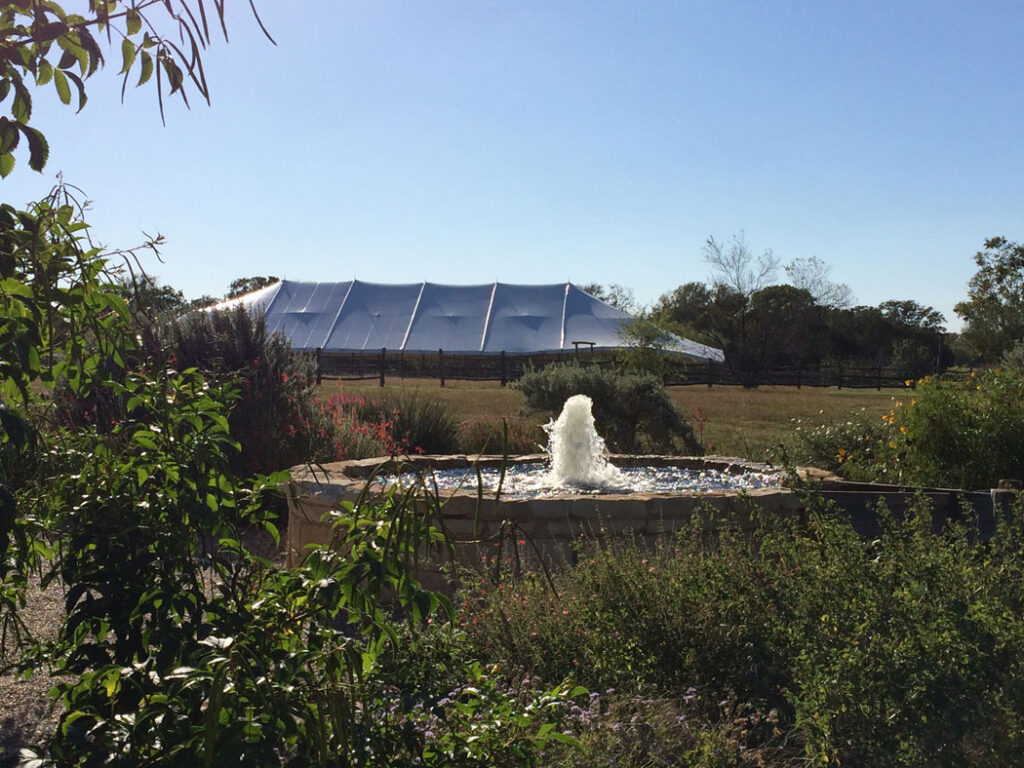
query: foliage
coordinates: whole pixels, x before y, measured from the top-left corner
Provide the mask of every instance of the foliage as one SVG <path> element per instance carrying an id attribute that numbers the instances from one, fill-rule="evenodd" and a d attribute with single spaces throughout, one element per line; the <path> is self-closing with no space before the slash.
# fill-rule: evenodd
<path id="1" fill-rule="evenodd" d="M 457 440 L 458 453 L 475 454 L 480 453 L 518 455 L 537 453 L 543 449 L 547 439 L 540 424 L 523 419 L 483 419 L 478 418 L 465 421 L 460 425 Z"/>
<path id="2" fill-rule="evenodd" d="M 771 284 L 779 261 L 768 251 L 756 259 L 740 236 L 727 247 L 711 239 L 705 249 L 705 259 L 712 267 L 713 285 L 692 281 L 662 295 L 653 307 L 652 317 L 660 326 L 725 350 L 725 364 L 738 382 L 747 387 L 757 387 L 766 368 L 812 369 L 823 364 L 869 367 L 899 367 L 914 379 L 952 364 L 954 357 L 940 312 L 911 300 L 882 302 L 878 307 L 849 306 L 853 301 L 848 287 L 828 280 L 829 267 L 818 258 L 795 259 L 785 267 L 790 285 Z"/>
<path id="3" fill-rule="evenodd" d="M 323 548 L 312 552 L 301 569 L 283 570 L 250 554 L 233 525 L 235 519 L 257 524 L 277 536 L 272 524 L 232 483 L 227 466 L 232 444 L 226 414 L 230 394 L 207 385 L 198 373 L 191 371 L 164 377 L 130 376 L 126 386 L 131 419 L 105 435 L 82 433 L 58 446 L 54 474 L 44 475 L 23 497 L 46 520 L 52 563 L 43 582 L 59 579 L 67 585 L 68 615 L 55 643 L 29 648 L 21 664 L 30 671 L 44 662 L 69 679 L 54 689 L 65 711 L 39 765 L 144 764 L 360 764 L 412 760 L 423 765 L 493 765 L 495 756 L 509 752 L 525 763 L 550 740 L 543 731 L 553 706 L 574 693 L 569 687 L 527 692 L 507 691 L 499 679 L 453 651 L 447 659 L 453 671 L 440 690 L 419 689 L 420 704 L 391 696 L 419 674 L 411 659 L 424 621 L 445 617 L 446 598 L 422 588 L 413 575 L 423 545 L 444 543 L 431 523 L 439 508 L 436 501 L 417 502 L 421 490 L 389 495 L 380 505 L 342 506 L 333 515 L 344 550 Z M 88 452 L 77 473 L 66 474 L 62 451 Z M 393 619 L 385 601 L 391 599 L 406 617 L 405 629 Z M 401 630 L 408 651 L 397 645 Z"/>
<path id="4" fill-rule="evenodd" d="M 164 111 L 164 97 L 179 94 L 187 107 L 189 90 L 193 90 L 209 103 L 210 94 L 202 62 L 202 53 L 212 41 L 209 18 L 214 18 L 227 38 L 224 2 L 216 2 L 208 18 L 209 3 L 202 0 L 146 0 L 139 2 L 108 0 L 90 2 L 85 13 L 68 12 L 56 2 L 34 2 L 11 0 L 0 5 L 0 102 L 10 116 L 0 115 L 0 178 L 9 175 L 16 164 L 15 152 L 22 140 L 27 147 L 29 167 L 40 172 L 48 160 L 49 146 L 42 132 L 32 125 L 32 89 L 52 85 L 60 101 L 66 105 L 74 102 L 80 112 L 87 100 L 84 82 L 106 64 L 100 41 L 117 42 L 121 50 L 122 98 L 131 78 L 141 87 L 155 77 L 161 116 Z"/>
<path id="5" fill-rule="evenodd" d="M 620 332 L 620 336 L 624 343 L 624 348 L 617 361 L 619 369 L 622 373 L 641 374 L 651 374 L 664 381 L 666 377 L 674 374 L 674 378 L 683 377 L 681 372 L 685 365 L 681 360 L 670 356 L 667 350 L 672 344 L 672 334 L 662 328 L 645 312 L 624 323 Z"/>
<path id="6" fill-rule="evenodd" d="M 696 728 L 742 723 L 746 750 L 760 750 L 763 764 L 789 765 L 803 759 L 823 765 L 905 766 L 1013 765 L 1024 738 L 1024 689 L 1021 665 L 1024 633 L 1020 596 L 1024 584 L 1023 509 L 1019 506 L 988 544 L 978 544 L 970 524 L 932 534 L 930 510 L 922 500 L 902 522 L 879 510 L 884 532 L 875 540 L 860 539 L 847 521 L 812 499 L 806 522 L 762 519 L 752 537 L 721 527 L 716 544 L 709 549 L 696 514 L 693 527 L 651 550 L 628 541 L 582 544 L 574 565 L 555 572 L 553 590 L 538 576 L 504 580 L 464 596 L 467 632 L 490 657 L 514 662 L 528 673 L 555 679 L 570 672 L 592 691 L 606 691 L 608 712 L 642 700 L 674 701 Z M 650 746 L 679 738 L 680 720 L 652 716 L 646 738 Z M 591 723 L 578 731 L 585 744 L 599 740 L 600 727 Z M 604 737 L 622 745 L 624 727 Z M 676 758 L 665 765 L 715 764 Z"/>
<path id="7" fill-rule="evenodd" d="M 847 284 L 833 282 L 829 278 L 832 267 L 817 257 L 813 256 L 808 258 L 796 258 L 784 267 L 787 276 L 791 285 L 800 290 L 804 290 L 811 294 L 816 304 L 822 307 L 840 309 L 852 306 L 854 302 L 852 291 Z"/>
<path id="8" fill-rule="evenodd" d="M 27 576 L 43 542 L 39 540 L 41 521 L 17 502 L 17 494 L 34 473 L 47 447 L 47 433 L 52 417 L 51 409 L 35 396 L 36 389 L 51 387 L 59 381 L 82 393 L 92 379 L 101 378 L 104 361 L 123 361 L 128 307 L 111 282 L 116 275 L 106 256 L 89 239 L 88 227 L 81 218 L 81 208 L 70 189 L 59 185 L 45 199 L 22 210 L 0 204 L 0 626 L 0 646 L 22 634 L 17 611 L 23 604 Z"/>
<path id="9" fill-rule="evenodd" d="M 702 451 L 694 436 L 692 428 L 676 410 L 662 383 L 652 375 L 620 374 L 595 366 L 582 366 L 574 364 L 556 364 L 525 375 L 512 386 L 524 393 L 527 407 L 557 415 L 568 398 L 576 394 L 585 394 L 593 400 L 593 411 L 597 428 L 611 450 L 625 453 L 648 452 L 673 452 L 682 450 L 696 455 Z"/>
<path id="10" fill-rule="evenodd" d="M 333 423 L 317 402 L 312 362 L 307 357 L 292 353 L 287 339 L 281 335 L 267 333 L 265 318 L 240 308 L 219 312 L 195 312 L 171 324 L 165 331 L 164 349 L 155 353 L 167 355 L 169 364 L 176 369 L 196 368 L 210 377 L 235 380 L 241 392 L 229 416 L 231 434 L 241 442 L 241 451 L 232 458 L 232 469 L 237 475 L 280 470 L 303 462 L 328 460 L 334 457 Z"/>
<path id="11" fill-rule="evenodd" d="M 390 393 L 382 399 L 374 400 L 342 392 L 339 384 L 339 392 L 327 398 L 326 410 L 334 421 L 338 443 L 337 458 L 352 459 L 413 453 L 426 454 L 444 454 L 457 452 L 459 424 L 449 408 L 438 400 L 421 398 L 417 393 Z"/>
<path id="12" fill-rule="evenodd" d="M 894 402 L 888 412 L 872 416 L 863 411 L 846 422 L 803 431 L 798 438 L 795 459 L 841 472 L 849 478 L 936 487 L 993 488 L 1002 479 L 1024 479 L 1024 375 L 1015 370 L 992 370 L 947 378 L 926 377 L 916 383 L 916 388 Z"/>
<path id="13" fill-rule="evenodd" d="M 591 283 L 579 287 L 582 291 L 628 314 L 634 314 L 640 311 L 641 307 L 635 296 L 634 291 L 627 286 L 619 284 L 610 284 L 606 286 L 596 283 Z"/>
<path id="14" fill-rule="evenodd" d="M 994 237 L 985 241 L 983 250 L 976 253 L 974 259 L 979 268 L 968 284 L 968 299 L 955 305 L 954 311 L 966 322 L 961 337 L 985 361 L 995 361 L 1018 340 L 1024 337 L 1024 246 L 1002 237 Z"/>
<path id="15" fill-rule="evenodd" d="M 270 276 L 258 276 L 238 278 L 232 281 L 225 298 L 230 299 L 238 297 L 279 282 L 280 278 L 272 275 Z"/>

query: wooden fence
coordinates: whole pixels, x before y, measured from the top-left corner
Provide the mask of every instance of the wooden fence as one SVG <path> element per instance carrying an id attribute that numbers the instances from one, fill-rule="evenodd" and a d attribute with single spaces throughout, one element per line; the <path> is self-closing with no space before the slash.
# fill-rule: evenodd
<path id="1" fill-rule="evenodd" d="M 319 349 L 314 355 L 318 385 L 325 378 L 352 380 L 377 379 L 381 387 L 390 379 L 436 379 L 442 387 L 449 381 L 498 381 L 502 386 L 521 377 L 529 369 L 539 369 L 551 363 L 572 361 L 612 368 L 618 363 L 613 353 L 583 350 L 527 355 L 490 355 L 450 353 L 440 349 L 436 353 L 416 352 L 393 352 L 382 349 L 372 352 L 325 352 Z M 757 384 L 765 386 L 860 388 L 905 388 L 930 371 L 911 371 L 904 367 L 824 365 L 764 369 L 757 374 Z M 690 363 L 680 366 L 682 372 L 666 375 L 666 384 L 674 386 L 737 386 L 741 384 L 724 363 Z"/>

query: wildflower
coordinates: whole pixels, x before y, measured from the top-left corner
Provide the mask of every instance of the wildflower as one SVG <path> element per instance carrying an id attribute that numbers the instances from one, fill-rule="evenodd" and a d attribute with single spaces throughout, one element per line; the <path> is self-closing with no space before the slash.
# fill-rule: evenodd
<path id="1" fill-rule="evenodd" d="M 908 379 L 904 381 L 904 383 L 906 387 L 911 387 L 913 383 L 912 380 Z"/>
<path id="2" fill-rule="evenodd" d="M 907 432 L 907 427 L 905 426 L 901 426 L 900 428 L 900 432 L 904 434 Z"/>

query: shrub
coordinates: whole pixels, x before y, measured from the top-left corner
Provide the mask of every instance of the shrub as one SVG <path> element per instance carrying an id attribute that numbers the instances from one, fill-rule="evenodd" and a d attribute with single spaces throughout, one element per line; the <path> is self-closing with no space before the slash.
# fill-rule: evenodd
<path id="1" fill-rule="evenodd" d="M 415 393 L 388 394 L 383 400 L 369 400 L 358 395 L 349 395 L 340 389 L 328 398 L 325 410 L 335 422 L 337 439 L 336 458 L 354 459 L 410 453 L 427 454 L 447 454 L 457 452 L 459 425 L 449 408 L 441 401 L 422 399 Z"/>
<path id="2" fill-rule="evenodd" d="M 682 450 L 690 454 L 701 454 L 702 449 L 695 437 L 692 428 L 677 411 L 660 380 L 651 374 L 619 374 L 597 366 L 582 366 L 574 364 L 555 364 L 538 371 L 527 373 L 512 386 L 524 393 L 527 407 L 557 415 L 570 395 L 587 394 L 593 401 L 595 422 L 599 431 L 612 451 L 629 453 L 644 452 L 673 452 Z"/>
<path id="3" fill-rule="evenodd" d="M 180 370 L 195 368 L 210 376 L 235 378 L 241 392 L 229 415 L 230 432 L 241 443 L 241 451 L 232 458 L 232 470 L 241 477 L 254 472 L 271 472 L 309 461 L 331 460 L 336 453 L 333 426 L 316 399 L 312 364 L 308 357 L 292 353 L 289 342 L 281 334 L 268 334 L 264 317 L 240 308 L 231 311 L 194 313 L 172 324 L 166 331 L 166 352 L 170 365 Z"/>
<path id="4" fill-rule="evenodd" d="M 943 379 L 926 377 L 894 402 L 890 410 L 872 417 L 863 410 L 846 422 L 804 430 L 795 441 L 795 458 L 840 472 L 852 479 L 941 487 L 991 488 L 1002 478 L 1024 479 L 1024 374 L 1013 370 L 991 370 Z"/>
<path id="5" fill-rule="evenodd" d="M 542 452 L 547 439 L 540 424 L 521 419 L 475 419 L 464 423 L 460 426 L 457 441 L 459 453 L 469 454 L 484 453 L 499 454 L 506 450 L 509 456 Z"/>
<path id="6" fill-rule="evenodd" d="M 971 524 L 951 526 L 940 535 L 932 533 L 932 514 L 924 499 L 900 522 L 880 508 L 883 533 L 873 541 L 859 538 L 848 521 L 809 498 L 810 513 L 804 524 L 765 519 L 751 538 L 724 530 L 711 550 L 696 527 L 650 551 L 625 539 L 606 547 L 584 542 L 574 565 L 553 572 L 554 590 L 538 574 L 489 584 L 462 597 L 464 627 L 486 655 L 551 680 L 569 674 L 593 691 L 616 691 L 620 700 L 673 700 L 687 702 L 685 714 L 699 722 L 720 724 L 737 712 L 745 717 L 745 746 L 756 749 L 780 740 L 810 763 L 881 768 L 896 765 L 1013 765 L 1024 741 L 1024 621 L 1020 598 L 1024 585 L 1024 504 L 1020 504 L 988 543 L 977 543 Z M 668 723 L 646 738 L 653 747 L 672 737 Z"/>

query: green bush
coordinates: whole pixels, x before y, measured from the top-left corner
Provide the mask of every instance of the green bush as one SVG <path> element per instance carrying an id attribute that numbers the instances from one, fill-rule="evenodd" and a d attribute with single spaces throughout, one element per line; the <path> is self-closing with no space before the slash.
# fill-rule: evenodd
<path id="1" fill-rule="evenodd" d="M 163 352 L 169 365 L 178 370 L 197 369 L 210 377 L 236 379 L 241 392 L 229 415 L 231 435 L 241 443 L 241 451 L 231 458 L 231 469 L 240 477 L 256 472 L 272 472 L 310 461 L 328 461 L 336 458 L 337 448 L 333 422 L 317 400 L 312 362 L 308 357 L 292 353 L 289 342 L 281 334 L 268 334 L 264 317 L 239 309 L 221 312 L 195 312 L 166 328 Z"/>
<path id="2" fill-rule="evenodd" d="M 438 400 L 422 399 L 415 393 L 390 394 L 381 400 L 370 400 L 358 395 L 348 395 L 340 390 L 327 399 L 325 410 L 335 422 L 337 442 L 336 459 L 354 459 L 403 454 L 449 454 L 458 451 L 459 424 L 448 406 Z"/>
<path id="3" fill-rule="evenodd" d="M 487 584 L 466 594 L 461 622 L 483 653 L 549 680 L 571 675 L 592 691 L 614 692 L 617 701 L 670 700 L 685 702 L 687 716 L 712 728 L 728 716 L 721 706 L 743 713 L 747 749 L 777 748 L 778 765 L 790 765 L 794 748 L 806 761 L 821 765 L 914 766 L 1014 765 L 1024 740 L 1024 504 L 1019 506 L 988 543 L 978 543 L 970 523 L 932 534 L 930 511 L 923 500 L 900 522 L 880 509 L 884 533 L 873 541 L 860 538 L 848 522 L 812 500 L 806 523 L 764 520 L 753 538 L 723 530 L 713 549 L 695 527 L 651 550 L 627 541 L 582 544 L 574 565 L 553 572 L 553 589 L 538 575 Z M 647 735 L 650 745 L 672 740 L 679 721 L 651 719 L 660 732 Z M 678 760 L 675 765 L 716 763 Z"/>
<path id="4" fill-rule="evenodd" d="M 558 415 L 568 397 L 582 393 L 593 400 L 593 411 L 597 429 L 613 452 L 633 453 L 682 452 L 694 455 L 703 453 L 691 427 L 675 408 L 661 381 L 651 374 L 621 374 L 596 366 L 582 366 L 574 364 L 555 364 L 538 371 L 529 372 L 512 385 L 524 393 L 528 408 Z"/>
<path id="5" fill-rule="evenodd" d="M 1014 370 L 991 370 L 948 378 L 925 377 L 893 403 L 891 410 L 872 416 L 863 410 L 845 422 L 800 431 L 794 442 L 793 455 L 796 460 L 832 469 L 852 479 L 936 487 L 992 488 L 1003 478 L 1024 480 L 1024 374 Z"/>
<path id="6" fill-rule="evenodd" d="M 468 454 L 485 453 L 500 454 L 505 450 L 510 456 L 537 453 L 542 451 L 547 439 L 541 425 L 536 422 L 523 419 L 475 419 L 464 423 L 459 427 L 458 440 L 458 452 Z"/>

